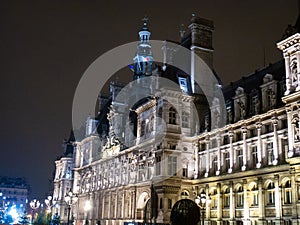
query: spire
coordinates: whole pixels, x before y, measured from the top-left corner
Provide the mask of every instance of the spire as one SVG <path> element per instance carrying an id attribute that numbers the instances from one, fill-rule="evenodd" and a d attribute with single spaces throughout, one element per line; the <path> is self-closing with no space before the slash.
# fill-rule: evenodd
<path id="1" fill-rule="evenodd" d="M 136 54 L 134 58 L 133 57 L 134 63 L 134 79 L 138 79 L 139 77 L 152 75 L 153 65 L 153 59 L 150 42 L 150 37 L 151 33 L 148 28 L 148 23 L 149 19 L 145 16 L 142 20 L 143 22 L 143 26 L 141 30 L 139 32 L 139 43 L 138 45 Z"/>

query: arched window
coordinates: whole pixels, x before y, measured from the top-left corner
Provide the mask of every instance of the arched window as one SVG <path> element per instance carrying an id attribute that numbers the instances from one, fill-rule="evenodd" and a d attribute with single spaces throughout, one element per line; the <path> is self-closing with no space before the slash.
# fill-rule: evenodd
<path id="1" fill-rule="evenodd" d="M 171 107 L 169 110 L 169 124 L 176 124 L 176 112 L 175 108 Z"/>
<path id="2" fill-rule="evenodd" d="M 210 205 L 212 209 L 218 208 L 217 207 L 218 202 L 216 201 L 218 201 L 217 196 L 217 189 L 215 189 L 212 191 L 211 200 L 211 204 Z"/>
<path id="3" fill-rule="evenodd" d="M 287 204 L 291 204 L 292 202 L 292 195 L 291 182 L 289 179 L 284 185 L 284 203 Z"/>
<path id="4" fill-rule="evenodd" d="M 238 207 L 242 207 L 244 203 L 244 191 L 243 186 L 239 186 L 237 190 L 236 197 L 236 206 Z"/>
<path id="5" fill-rule="evenodd" d="M 270 182 L 267 187 L 267 204 L 270 205 L 274 205 L 275 203 L 275 187 L 274 182 Z"/>
<path id="6" fill-rule="evenodd" d="M 252 199 L 252 206 L 258 206 L 258 189 L 256 183 L 251 189 L 251 195 L 250 195 Z"/>
<path id="7" fill-rule="evenodd" d="M 227 188 L 224 190 L 223 203 L 224 208 L 229 208 L 230 204 L 230 192 L 229 188 Z"/>

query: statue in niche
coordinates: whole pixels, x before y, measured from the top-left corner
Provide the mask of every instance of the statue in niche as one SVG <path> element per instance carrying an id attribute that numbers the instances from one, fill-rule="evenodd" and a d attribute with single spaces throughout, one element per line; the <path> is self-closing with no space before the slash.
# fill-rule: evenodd
<path id="1" fill-rule="evenodd" d="M 258 98 L 255 98 L 255 103 L 254 101 L 255 107 L 255 114 L 258 115 L 260 111 L 260 102 Z"/>
<path id="2" fill-rule="evenodd" d="M 244 101 L 238 101 L 238 104 L 240 108 L 240 113 L 241 119 L 245 119 L 246 113 L 246 108 L 244 103 L 242 102 Z"/>
<path id="3" fill-rule="evenodd" d="M 291 63 L 291 67 L 290 65 L 291 71 L 291 76 L 292 84 L 297 83 L 298 79 L 297 74 L 298 73 L 297 70 L 297 64 L 296 59 L 293 59 Z"/>
<path id="4" fill-rule="evenodd" d="M 299 126 L 299 119 L 297 119 L 299 118 L 295 119 L 293 123 L 294 131 L 294 138 L 296 142 L 299 142 L 300 141 Z"/>

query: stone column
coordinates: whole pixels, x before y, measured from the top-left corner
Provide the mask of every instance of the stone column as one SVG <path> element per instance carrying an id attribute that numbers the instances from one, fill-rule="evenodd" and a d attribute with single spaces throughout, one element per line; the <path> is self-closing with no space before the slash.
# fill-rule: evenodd
<path id="1" fill-rule="evenodd" d="M 234 133 L 231 129 L 229 132 L 230 149 L 229 151 L 231 152 L 229 152 L 230 156 L 230 168 L 228 169 L 228 173 L 232 173 L 233 169 L 234 156 L 233 151 L 233 137 Z"/>
<path id="2" fill-rule="evenodd" d="M 223 207 L 221 188 L 221 184 L 219 183 L 217 183 L 217 202 L 218 200 L 217 209 L 217 225 L 221 225 L 222 223 L 222 213 Z"/>
<path id="3" fill-rule="evenodd" d="M 281 224 L 282 212 L 281 192 L 281 188 L 279 186 L 279 175 L 276 174 L 274 177 L 275 191 L 275 202 L 276 218 L 276 224 L 280 225 Z"/>
<path id="4" fill-rule="evenodd" d="M 256 167 L 259 168 L 261 167 L 262 163 L 262 146 L 261 133 L 261 129 L 262 125 L 261 122 L 257 122 L 256 124 L 257 134 L 257 139 L 258 137 L 257 144 L 257 163 Z"/>
<path id="5" fill-rule="evenodd" d="M 249 213 L 248 195 L 247 187 L 247 183 L 246 179 L 243 180 L 244 200 L 244 225 L 248 225 L 250 224 Z"/>
<path id="6" fill-rule="evenodd" d="M 264 198 L 265 200 L 265 195 L 262 182 L 262 178 L 260 177 L 258 177 L 258 182 L 257 180 L 258 186 L 258 196 L 259 212 L 258 225 L 264 225 L 265 223 L 265 203 Z"/>
<path id="7" fill-rule="evenodd" d="M 206 170 L 205 177 L 208 177 L 209 173 L 210 160 L 210 156 L 209 152 L 210 148 L 210 141 L 209 137 L 206 137 L 206 141 L 205 139 L 206 145 Z"/>
<path id="8" fill-rule="evenodd" d="M 284 53 L 285 64 L 286 74 L 286 88 L 285 95 L 288 95 L 291 91 L 291 80 L 290 75 L 291 77 L 290 72 L 290 58 L 288 53 Z"/>
<path id="9" fill-rule="evenodd" d="M 210 204 L 209 206 L 207 203 L 206 207 L 205 211 L 206 209 L 205 215 L 206 213 L 206 221 L 205 225 L 210 225 Z M 207 196 L 209 196 L 209 185 L 206 185 L 205 189 L 206 195 Z"/>
<path id="10" fill-rule="evenodd" d="M 234 225 L 235 223 L 235 200 L 234 185 L 232 181 L 230 181 L 230 225 Z"/>
<path id="11" fill-rule="evenodd" d="M 194 179 L 197 179 L 198 178 L 199 168 L 199 146 L 198 139 L 195 143 L 195 148 L 194 146 L 195 150 L 194 152 L 195 156 L 195 164 L 194 175 Z"/>
<path id="12" fill-rule="evenodd" d="M 217 136 L 217 161 L 218 159 L 217 164 L 217 168 L 216 175 L 219 175 L 220 174 L 221 166 L 221 151 L 220 147 L 221 143 L 221 138 L 219 133 Z"/>
<path id="13" fill-rule="evenodd" d="M 245 171 L 246 170 L 247 158 L 247 145 L 246 141 L 247 135 L 247 127 L 245 126 L 242 127 L 243 143 L 243 165 L 241 169 L 243 170 L 241 171 Z"/>
<path id="14" fill-rule="evenodd" d="M 278 163 L 278 138 L 277 129 L 278 121 L 277 117 L 273 116 L 275 117 L 272 117 L 273 128 L 274 132 L 273 145 L 273 152 L 274 158 L 273 165 L 277 165 Z"/>
<path id="15" fill-rule="evenodd" d="M 290 169 L 291 179 L 291 183 L 292 199 L 292 206 L 293 204 L 292 211 L 292 221 L 293 225 L 296 224 L 298 224 L 297 217 L 298 217 L 297 212 L 297 201 L 298 203 L 297 194 L 298 188 L 296 183 L 295 176 L 295 172 L 296 172 L 294 167 L 291 167 Z"/>
<path id="16" fill-rule="evenodd" d="M 287 116 L 288 130 L 288 157 L 292 157 L 294 154 L 293 146 L 294 144 L 294 134 L 292 120 L 292 111 L 290 107 L 286 107 Z"/>
<path id="17" fill-rule="evenodd" d="M 296 91 L 299 91 L 300 89 L 300 62 L 299 64 L 300 60 L 300 54 L 299 49 L 297 53 L 296 52 L 297 60 L 297 82 Z"/>

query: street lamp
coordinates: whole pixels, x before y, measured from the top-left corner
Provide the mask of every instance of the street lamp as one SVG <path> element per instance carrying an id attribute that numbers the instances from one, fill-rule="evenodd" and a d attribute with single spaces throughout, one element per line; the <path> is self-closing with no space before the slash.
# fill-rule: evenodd
<path id="1" fill-rule="evenodd" d="M 70 216 L 71 206 L 75 203 L 76 203 L 78 199 L 78 195 L 74 193 L 71 190 L 66 194 L 65 199 L 66 204 L 67 202 L 68 216 L 67 225 L 69 225 L 70 220 Z"/>
<path id="2" fill-rule="evenodd" d="M 86 200 L 84 208 L 84 210 L 86 213 L 86 223 L 85 221 L 86 225 L 90 224 L 89 223 L 89 214 L 88 216 L 90 209 L 91 211 L 91 204 L 89 200 Z"/>
<path id="3" fill-rule="evenodd" d="M 206 195 L 206 194 L 204 190 L 200 193 L 200 196 L 197 196 L 195 200 L 195 203 L 199 206 L 200 210 L 201 218 L 201 225 L 204 225 L 204 219 L 206 204 L 209 205 L 211 201 L 210 197 Z"/>
<path id="4" fill-rule="evenodd" d="M 46 200 L 45 198 L 45 201 L 44 201 L 47 207 L 47 218 L 50 225 L 51 217 L 51 209 L 54 205 L 55 207 L 56 201 L 56 200 L 51 197 L 53 196 L 48 196 Z"/>
<path id="5" fill-rule="evenodd" d="M 31 222 L 33 225 L 34 211 L 40 207 L 40 202 L 38 200 L 34 199 L 29 203 L 29 204 L 32 210 L 32 217 Z"/>

